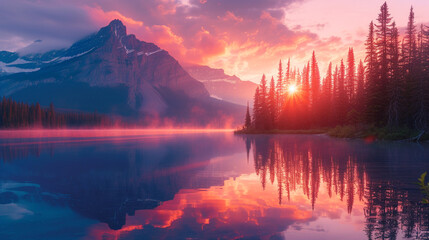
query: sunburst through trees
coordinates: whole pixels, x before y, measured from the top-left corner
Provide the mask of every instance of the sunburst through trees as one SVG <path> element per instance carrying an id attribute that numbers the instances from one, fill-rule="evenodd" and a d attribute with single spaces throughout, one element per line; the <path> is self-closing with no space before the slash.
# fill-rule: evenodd
<path id="1" fill-rule="evenodd" d="M 411 8 L 405 36 L 401 40 L 398 28 L 390 15 L 388 6 L 385 2 L 381 7 L 375 23 L 371 22 L 369 26 L 369 32 L 365 43 L 366 49 L 366 56 L 364 60 L 356 61 L 353 49 L 349 49 L 346 60 L 335 66 L 329 63 L 328 70 L 322 80 L 320 75 L 318 62 L 314 51 L 309 62 L 303 66 L 302 71 L 291 67 L 290 59 L 284 70 L 280 61 L 276 84 L 273 79 L 268 83 L 264 74 L 254 97 L 253 116 L 250 129 L 259 130 L 286 129 L 303 129 L 329 127 L 348 124 L 395 128 L 404 127 L 410 129 L 427 130 L 429 121 L 429 27 L 424 25 L 416 27 L 413 8 Z"/>

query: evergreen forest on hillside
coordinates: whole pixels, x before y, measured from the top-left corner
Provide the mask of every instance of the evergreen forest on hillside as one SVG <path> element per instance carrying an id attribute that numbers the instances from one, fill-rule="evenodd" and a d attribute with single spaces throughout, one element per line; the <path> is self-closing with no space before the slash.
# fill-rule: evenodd
<path id="1" fill-rule="evenodd" d="M 395 23 L 390 15 L 388 6 L 385 2 L 381 7 L 376 22 L 371 22 L 365 44 L 366 50 L 366 55 L 364 60 L 357 61 L 354 56 L 354 51 L 350 47 L 346 60 L 336 65 L 329 63 L 326 73 L 322 79 L 315 51 L 310 60 L 301 70 L 291 67 L 290 59 L 284 69 L 280 60 L 277 78 L 267 79 L 264 74 L 254 96 L 253 114 L 248 107 L 243 131 L 269 131 L 275 129 L 313 129 L 349 125 L 356 127 L 365 126 L 393 129 L 405 128 L 423 132 L 427 130 L 429 122 L 429 27 L 424 25 L 416 26 L 412 6 L 409 15 L 408 23 L 405 33 L 401 36 Z"/>
<path id="2" fill-rule="evenodd" d="M 52 103 L 48 108 L 41 107 L 39 103 L 30 105 L 25 103 L 15 101 L 11 99 L 3 97 L 0 101 L 0 128 L 28 128 L 32 127 L 39 128 L 53 128 L 76 127 L 101 127 L 110 126 L 112 123 L 109 118 L 96 112 L 92 113 L 72 112 L 56 112 Z"/>

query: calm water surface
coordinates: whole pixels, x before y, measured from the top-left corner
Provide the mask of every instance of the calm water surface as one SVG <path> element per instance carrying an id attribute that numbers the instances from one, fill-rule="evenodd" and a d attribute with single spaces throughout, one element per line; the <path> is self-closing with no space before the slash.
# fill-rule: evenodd
<path id="1" fill-rule="evenodd" d="M 143 131 L 36 131 L 0 132 L 0 240 L 15 239 L 207 239 L 429 239 L 429 207 L 420 203 L 422 197 L 415 183 L 420 174 L 429 170 L 429 145 L 423 144 L 382 142 L 366 143 L 360 140 L 339 140 L 320 135 L 234 136 L 231 132 Z"/>

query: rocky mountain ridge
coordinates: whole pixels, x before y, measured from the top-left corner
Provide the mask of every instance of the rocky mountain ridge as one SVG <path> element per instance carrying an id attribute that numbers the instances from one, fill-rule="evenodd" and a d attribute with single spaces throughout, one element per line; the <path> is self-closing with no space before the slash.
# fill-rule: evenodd
<path id="1" fill-rule="evenodd" d="M 89 36 L 75 43 L 68 49 L 51 54 L 51 60 L 43 61 L 39 59 L 49 59 L 44 55 L 32 58 L 42 63 L 40 69 L 12 74 L 0 77 L 0 95 L 9 96 L 19 101 L 33 102 L 37 101 L 45 105 L 52 102 L 59 108 L 87 111 L 94 111 L 128 117 L 135 120 L 160 118 L 167 119 L 171 122 L 195 122 L 206 123 L 214 119 L 230 118 L 238 120 L 237 110 L 242 111 L 242 107 L 212 98 L 202 83 L 192 78 L 168 52 L 151 43 L 138 40 L 134 35 L 127 35 L 126 28 L 120 20 L 114 20 L 107 26 L 102 28 L 95 34 Z M 16 56 L 2 52 L 3 56 L 9 55 L 10 67 L 12 63 L 23 60 L 19 58 L 12 61 Z"/>

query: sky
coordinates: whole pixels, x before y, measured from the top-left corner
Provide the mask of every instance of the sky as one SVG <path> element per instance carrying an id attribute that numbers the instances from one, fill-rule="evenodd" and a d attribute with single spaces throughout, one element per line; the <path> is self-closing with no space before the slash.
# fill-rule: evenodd
<path id="1" fill-rule="evenodd" d="M 244 80 L 259 82 L 262 74 L 276 76 L 279 60 L 285 64 L 290 57 L 292 66 L 301 68 L 310 59 L 312 51 L 316 51 L 322 76 L 329 62 L 337 65 L 341 59 L 346 57 L 348 48 L 353 46 L 357 60 L 364 57 L 364 43 L 370 21 L 375 20 L 384 0 L 243 0 L 120 0 L 0 0 L 0 50 L 17 51 L 24 54 L 33 51 L 43 52 L 48 50 L 68 47 L 74 42 L 106 25 L 113 19 L 121 19 L 126 26 L 129 34 L 135 34 L 140 40 L 154 43 L 166 50 L 183 65 L 198 64 L 225 69 L 226 73 L 238 76 Z M 417 23 L 429 23 L 429 0 L 389 0 L 387 2 L 392 16 L 398 27 L 402 28 L 406 26 L 410 7 L 413 5 Z"/>

